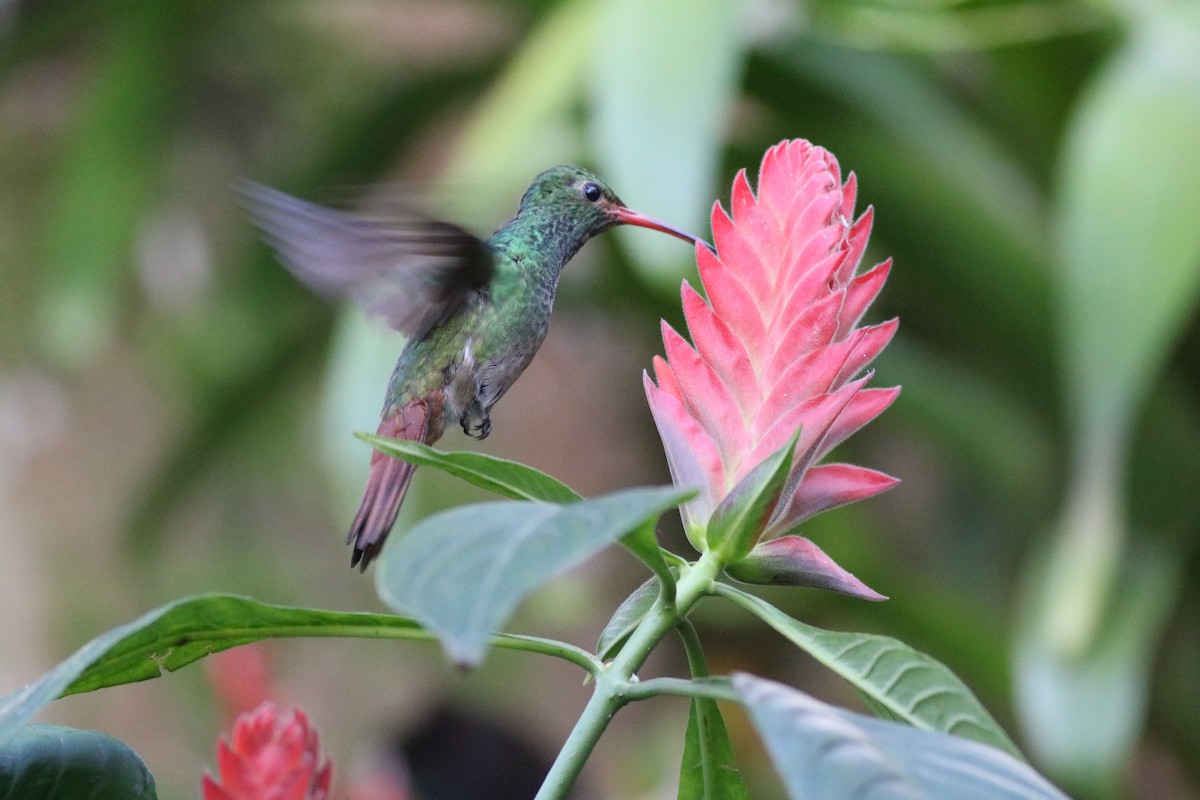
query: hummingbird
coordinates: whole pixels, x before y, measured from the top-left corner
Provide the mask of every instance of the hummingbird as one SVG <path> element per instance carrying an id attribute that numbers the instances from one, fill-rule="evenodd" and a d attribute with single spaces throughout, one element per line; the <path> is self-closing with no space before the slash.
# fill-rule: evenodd
<path id="1" fill-rule="evenodd" d="M 327 208 L 251 182 L 239 188 L 250 216 L 287 270 L 318 293 L 351 297 L 407 338 L 388 384 L 377 434 L 431 445 L 455 422 L 467 436 L 482 440 L 491 432 L 491 410 L 532 361 L 546 336 L 561 270 L 590 238 L 618 225 L 633 225 L 663 232 L 695 245 L 697 237 L 628 208 L 601 178 L 579 166 L 561 165 L 538 174 L 524 194 L 515 215 L 484 241 L 454 224 L 407 210 L 389 220 Z M 350 565 L 364 571 L 380 551 L 395 521 L 416 466 L 376 451 L 372 454 L 367 485 L 346 539 L 354 547 Z"/>

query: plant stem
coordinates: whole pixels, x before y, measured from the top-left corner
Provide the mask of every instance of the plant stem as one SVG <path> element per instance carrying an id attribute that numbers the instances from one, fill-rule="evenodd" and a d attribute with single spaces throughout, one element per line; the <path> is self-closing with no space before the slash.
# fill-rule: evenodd
<path id="1" fill-rule="evenodd" d="M 605 689 L 612 689 L 609 680 L 598 675 L 594 692 L 537 793 L 535 800 L 561 800 L 566 797 L 599 739 L 616 712 L 624 704 L 625 699 Z"/>
<path id="2" fill-rule="evenodd" d="M 600 737 L 618 710 L 632 699 L 627 689 L 636 682 L 635 672 L 642 666 L 652 650 L 669 632 L 683 621 L 701 598 L 713 590 L 714 583 L 723 566 L 720 560 L 711 553 L 704 553 L 697 562 L 681 572 L 673 599 L 661 591 L 658 599 L 634 631 L 614 660 L 595 675 L 596 681 L 593 694 L 547 776 L 534 800 L 564 800 Z"/>
<path id="3" fill-rule="evenodd" d="M 715 701 L 732 702 L 740 702 L 728 677 L 715 677 L 696 679 L 687 679 L 671 677 L 657 677 L 630 685 L 625 694 L 627 702 L 631 702 L 665 696 L 674 696 L 692 699 L 710 699 Z"/>

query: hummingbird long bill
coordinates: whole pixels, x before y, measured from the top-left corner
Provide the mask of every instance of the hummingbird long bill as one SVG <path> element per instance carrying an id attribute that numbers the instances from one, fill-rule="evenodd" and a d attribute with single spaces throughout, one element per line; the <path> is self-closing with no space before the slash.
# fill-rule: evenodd
<path id="1" fill-rule="evenodd" d="M 321 207 L 254 183 L 239 187 L 251 218 L 286 267 L 300 280 L 322 294 L 351 297 L 408 338 L 390 379 L 377 432 L 382 436 L 432 444 L 455 422 L 468 435 L 482 440 L 491 430 L 491 409 L 524 371 L 545 339 L 561 270 L 590 238 L 620 224 L 634 225 L 670 234 L 694 245 L 703 240 L 626 207 L 602 179 L 578 166 L 557 166 L 538 175 L 522 197 L 517 213 L 484 241 L 450 223 L 412 214 L 387 220 Z M 367 486 L 346 540 L 354 549 L 350 564 L 364 571 L 380 551 L 396 518 L 416 466 L 374 451 Z"/>

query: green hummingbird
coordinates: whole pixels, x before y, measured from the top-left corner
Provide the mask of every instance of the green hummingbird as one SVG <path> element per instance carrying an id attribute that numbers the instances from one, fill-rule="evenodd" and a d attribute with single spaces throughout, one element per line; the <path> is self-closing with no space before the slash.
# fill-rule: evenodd
<path id="1" fill-rule="evenodd" d="M 315 205 L 254 183 L 240 189 L 251 217 L 286 267 L 300 280 L 321 293 L 352 297 L 408 338 L 388 383 L 378 435 L 430 444 L 439 439 L 448 425 L 458 422 L 467 435 L 481 440 L 491 432 L 490 411 L 530 363 L 546 336 L 560 273 L 566 264 L 590 238 L 622 223 L 661 231 L 695 244 L 698 238 L 627 208 L 602 179 L 581 167 L 562 165 L 538 174 L 523 196 L 516 214 L 484 241 L 453 224 L 406 211 L 399 219 L 384 220 Z M 414 465 L 374 451 L 366 489 L 346 539 L 354 548 L 350 564 L 364 570 L 379 552 L 392 527 L 414 471 Z"/>

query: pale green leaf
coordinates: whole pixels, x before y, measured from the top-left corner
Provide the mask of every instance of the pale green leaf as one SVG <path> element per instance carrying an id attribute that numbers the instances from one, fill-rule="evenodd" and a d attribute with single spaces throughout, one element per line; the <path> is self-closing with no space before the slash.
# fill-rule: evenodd
<path id="1" fill-rule="evenodd" d="M 1154 656 L 1175 601 L 1187 557 L 1173 548 L 1144 546 L 1140 552 L 1128 558 L 1118 576 L 1120 600 L 1112 604 L 1097 641 L 1085 654 L 1064 653 L 1055 641 L 1047 641 L 1034 616 L 1041 601 L 1036 593 L 1027 596 L 1015 648 L 1014 669 L 1017 708 L 1031 751 L 1051 774 L 1089 794 L 1103 796 L 1120 783 L 1144 725 Z"/>
<path id="2" fill-rule="evenodd" d="M 1060 255 L 1063 359 L 1070 406 L 1083 436 L 1100 436 L 1113 427 L 1125 430 L 1195 304 L 1200 278 L 1200 162 L 1195 158 L 1200 126 L 1200 10 L 1193 4 L 1160 4 L 1158 14 L 1147 16 L 1126 45 L 1094 81 L 1081 100 L 1068 129 L 1055 216 Z"/>
<path id="3" fill-rule="evenodd" d="M 1066 800 L 1066 796 L 1024 762 L 1003 751 L 977 742 L 869 717 L 827 705 L 802 692 L 775 682 L 744 674 L 734 674 L 733 685 L 746 707 L 791 798 L 796 800 L 834 798 L 845 800 L 884 798 L 923 800 L 1030 800 L 1041 799 Z"/>
<path id="4" fill-rule="evenodd" d="M 1130 546 L 1125 494 L 1129 440 L 1143 403 L 1196 304 L 1200 281 L 1200 167 L 1195 155 L 1200 126 L 1200 8 L 1194 3 L 1148 5 L 1131 29 L 1130 36 L 1084 93 L 1067 132 L 1054 216 L 1060 271 L 1062 358 L 1067 407 L 1063 416 L 1072 426 L 1072 474 L 1047 569 L 1039 572 L 1029 593 L 1039 597 L 1039 610 L 1027 617 L 1024 638 L 1055 652 L 1044 654 L 1049 660 L 1089 662 L 1104 636 Z M 1112 733 L 1115 738 L 1131 742 L 1134 729 Z M 1109 748 L 1110 758 L 1124 760 Z"/>
<path id="5" fill-rule="evenodd" d="M 724 128 L 735 100 L 743 37 L 740 14 L 743 6 L 733 0 L 615 0 L 606 4 L 595 42 L 604 42 L 603 57 L 592 59 L 591 136 L 602 172 L 626 202 L 635 208 L 705 238 Z M 691 253 L 676 240 L 639 231 L 618 231 L 634 249 L 638 266 L 659 281 L 677 286 L 681 267 L 690 262 Z"/>
<path id="6" fill-rule="evenodd" d="M 440 639 L 450 658 L 459 665 L 474 666 L 484 659 L 491 633 L 503 624 L 526 595 L 573 566 L 577 566 L 613 542 L 677 504 L 689 493 L 672 487 L 630 489 L 595 499 L 561 505 L 527 502 L 493 502 L 463 506 L 428 517 L 383 551 L 376 576 L 379 595 L 389 607 L 414 616 Z"/>

